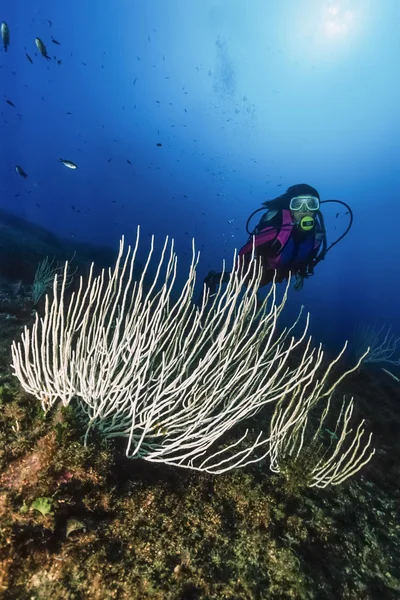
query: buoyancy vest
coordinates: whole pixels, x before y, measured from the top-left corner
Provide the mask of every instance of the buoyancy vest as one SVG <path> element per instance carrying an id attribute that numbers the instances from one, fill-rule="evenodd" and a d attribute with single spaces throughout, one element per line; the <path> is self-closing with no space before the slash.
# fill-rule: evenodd
<path id="1" fill-rule="evenodd" d="M 304 240 L 298 243 L 293 240 L 293 228 L 295 227 L 290 210 L 282 209 L 282 223 L 279 229 L 268 225 L 255 234 L 254 241 L 252 236 L 239 252 L 239 257 L 243 257 L 248 261 L 251 257 L 254 249 L 255 256 L 263 256 L 264 267 L 274 270 L 284 267 L 294 267 L 299 264 L 303 264 L 307 262 L 308 257 L 320 246 L 322 240 L 317 237 L 314 229 L 314 235 L 306 236 Z M 277 240 L 277 253 L 271 257 L 271 244 Z"/>

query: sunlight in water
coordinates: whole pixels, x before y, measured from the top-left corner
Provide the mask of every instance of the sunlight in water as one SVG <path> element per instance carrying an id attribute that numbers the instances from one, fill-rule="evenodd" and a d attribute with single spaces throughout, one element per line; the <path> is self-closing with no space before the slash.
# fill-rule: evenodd
<path id="1" fill-rule="evenodd" d="M 315 66 L 335 62 L 342 59 L 349 60 L 354 52 L 358 51 L 362 43 L 370 33 L 373 20 L 373 9 L 372 0 L 310 0 L 309 3 L 297 3 L 295 9 L 286 12 L 282 30 L 286 50 L 298 61 L 308 61 Z"/>
<path id="2" fill-rule="evenodd" d="M 345 10 L 338 4 L 327 7 L 324 17 L 324 30 L 327 35 L 331 37 L 346 35 L 351 31 L 354 20 L 354 12 L 351 10 Z"/>

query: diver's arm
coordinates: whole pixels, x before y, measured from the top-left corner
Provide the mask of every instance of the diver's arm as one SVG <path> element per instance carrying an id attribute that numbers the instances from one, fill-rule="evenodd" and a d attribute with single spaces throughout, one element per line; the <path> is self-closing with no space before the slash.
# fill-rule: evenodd
<path id="1" fill-rule="evenodd" d="M 316 263 L 315 260 L 317 258 L 319 251 L 319 247 L 312 251 L 309 256 L 306 263 L 305 263 L 299 268 L 298 272 L 302 277 L 306 278 L 314 274 L 313 269 Z"/>
<path id="2" fill-rule="evenodd" d="M 315 273 L 313 271 L 315 264 L 315 260 L 318 254 L 318 248 L 312 252 L 307 262 L 300 267 L 294 274 L 295 278 L 294 289 L 298 291 L 302 288 L 304 283 L 304 279 L 308 278 Z"/>

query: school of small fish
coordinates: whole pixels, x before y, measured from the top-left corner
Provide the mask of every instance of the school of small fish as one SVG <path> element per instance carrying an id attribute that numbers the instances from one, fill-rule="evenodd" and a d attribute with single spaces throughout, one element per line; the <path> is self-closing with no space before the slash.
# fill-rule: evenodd
<path id="1" fill-rule="evenodd" d="M 3 21 L 0 27 L 0 31 L 2 43 L 5 52 L 7 52 L 10 45 L 10 31 L 9 27 L 5 21 Z M 49 61 L 51 57 L 48 53 L 47 47 L 41 38 L 37 37 L 34 40 L 36 47 L 42 57 Z M 61 158 L 60 157 L 59 162 L 69 169 L 73 170 L 77 170 L 77 164 L 70 160 Z M 24 169 L 20 165 L 16 165 L 15 170 L 20 176 L 26 179 L 28 176 Z M 34 61 L 29 53 L 25 51 L 25 55 L 28 61 L 33 65 Z M 52 36 L 51 37 L 51 42 L 57 46 L 61 46 L 61 43 Z M 10 99 L 6 99 L 6 103 L 11 107 L 16 108 L 16 105 Z M 61 60 L 54 56 L 54 60 L 60 65 L 63 64 Z M 156 146 L 158 147 L 162 147 L 162 143 L 157 141 Z M 47 20 L 50 28 L 52 25 L 52 21 Z M 136 85 L 137 78 L 135 78 L 132 85 Z M 17 113 L 18 118 L 22 118 L 21 114 Z M 128 164 L 132 165 L 131 161 L 127 159 Z M 71 112 L 67 112 L 66 115 L 71 115 Z M 165 60 L 165 56 L 163 54 L 163 60 Z M 81 63 L 85 66 L 86 66 L 86 63 Z M 110 162 L 111 158 L 107 161 Z"/>
<path id="2" fill-rule="evenodd" d="M 3 47 L 6 53 L 10 45 L 10 30 L 6 22 L 2 21 L 0 28 L 0 32 Z M 48 60 L 52 60 L 48 53 L 45 43 L 37 36 L 34 41 L 37 48 L 41 56 Z M 59 161 L 66 167 L 73 170 L 77 169 L 77 165 L 73 162 L 69 160 L 60 158 Z M 28 176 L 24 169 L 19 165 L 15 165 L 15 172 L 25 179 L 28 177 Z M 6 98 L 6 103 L 12 107 L 16 109 L 16 105 L 10 100 Z M 25 51 L 25 56 L 31 64 L 33 64 L 33 60 L 29 54 Z M 62 44 L 51 36 L 51 41 L 56 45 L 60 46 Z M 59 66 L 62 61 L 54 57 L 54 58 Z M 52 22 L 48 20 L 49 26 L 51 26 Z M 17 113 L 20 118 L 23 116 Z"/>
<path id="3" fill-rule="evenodd" d="M 63 49 L 62 42 L 51 36 L 36 37 L 31 40 L 31 50 L 26 46 L 23 50 L 26 59 L 32 65 L 44 58 L 48 63 L 54 59 L 58 66 L 62 64 L 62 60 L 56 56 L 52 57 L 49 51 L 52 44 L 58 48 Z M 11 54 L 13 49 L 11 42 L 10 28 L 6 22 L 2 21 L 0 27 L 1 42 L 0 49 L 0 53 L 3 50 L 6 54 Z M 14 98 L 14 101 L 4 94 L 6 104 L 10 107 L 8 110 L 13 111 L 13 115 L 19 119 L 23 119 L 23 115 L 18 110 L 18 103 Z M 77 171 L 78 165 L 69 158 L 63 158 L 59 157 L 58 162 L 71 171 Z M 13 167 L 18 175 L 24 179 L 28 179 L 28 174 L 23 166 L 14 164 Z M 154 145 L 158 148 L 162 148 L 164 144 L 160 141 L 156 141 Z M 51 20 L 46 19 L 49 29 L 54 24 Z M 135 87 L 139 77 L 134 77 L 132 83 Z M 126 163 L 134 168 L 132 161 L 127 158 Z M 78 213 L 82 211 L 72 206 L 73 210 Z M 186 96 L 185 85 L 181 90 Z M 81 64 L 86 68 L 87 64 L 81 60 Z M 63 114 L 72 115 L 72 112 L 67 111 Z M 161 101 L 157 99 L 155 102 L 160 106 Z M 32 183 L 35 187 L 42 182 Z M 164 53 L 161 60 L 166 61 Z M 142 57 L 136 56 L 137 60 L 140 61 Z M 107 162 L 110 163 L 113 157 L 110 157 Z M 13 196 L 18 197 L 22 194 L 18 193 Z M 136 104 L 134 104 L 132 109 L 136 110 Z M 160 131 L 158 130 L 156 135 L 160 136 Z M 36 202 L 36 206 L 40 208 L 40 204 Z M 30 194 L 32 190 L 30 189 L 26 192 Z M 150 35 L 147 42 L 151 42 Z M 167 75 L 164 79 L 171 79 Z M 175 123 L 170 126 L 175 128 Z M 2 122 L 8 122 L 5 118 Z M 100 68 L 104 69 L 103 63 Z M 184 108 L 185 113 L 189 112 Z M 122 106 L 123 111 L 126 106 Z M 133 176 L 135 173 L 132 169 Z M 114 142 L 118 141 L 114 138 Z M 101 127 L 104 128 L 104 123 Z M 185 123 L 184 127 L 188 126 Z"/>

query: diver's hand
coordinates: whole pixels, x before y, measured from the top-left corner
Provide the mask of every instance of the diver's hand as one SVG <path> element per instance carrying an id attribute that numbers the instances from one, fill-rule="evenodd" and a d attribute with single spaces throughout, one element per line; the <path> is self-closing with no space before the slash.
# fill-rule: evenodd
<path id="1" fill-rule="evenodd" d="M 302 289 L 304 282 L 304 277 L 297 273 L 296 275 L 295 273 L 295 279 L 294 288 L 296 291 L 300 291 Z"/>

